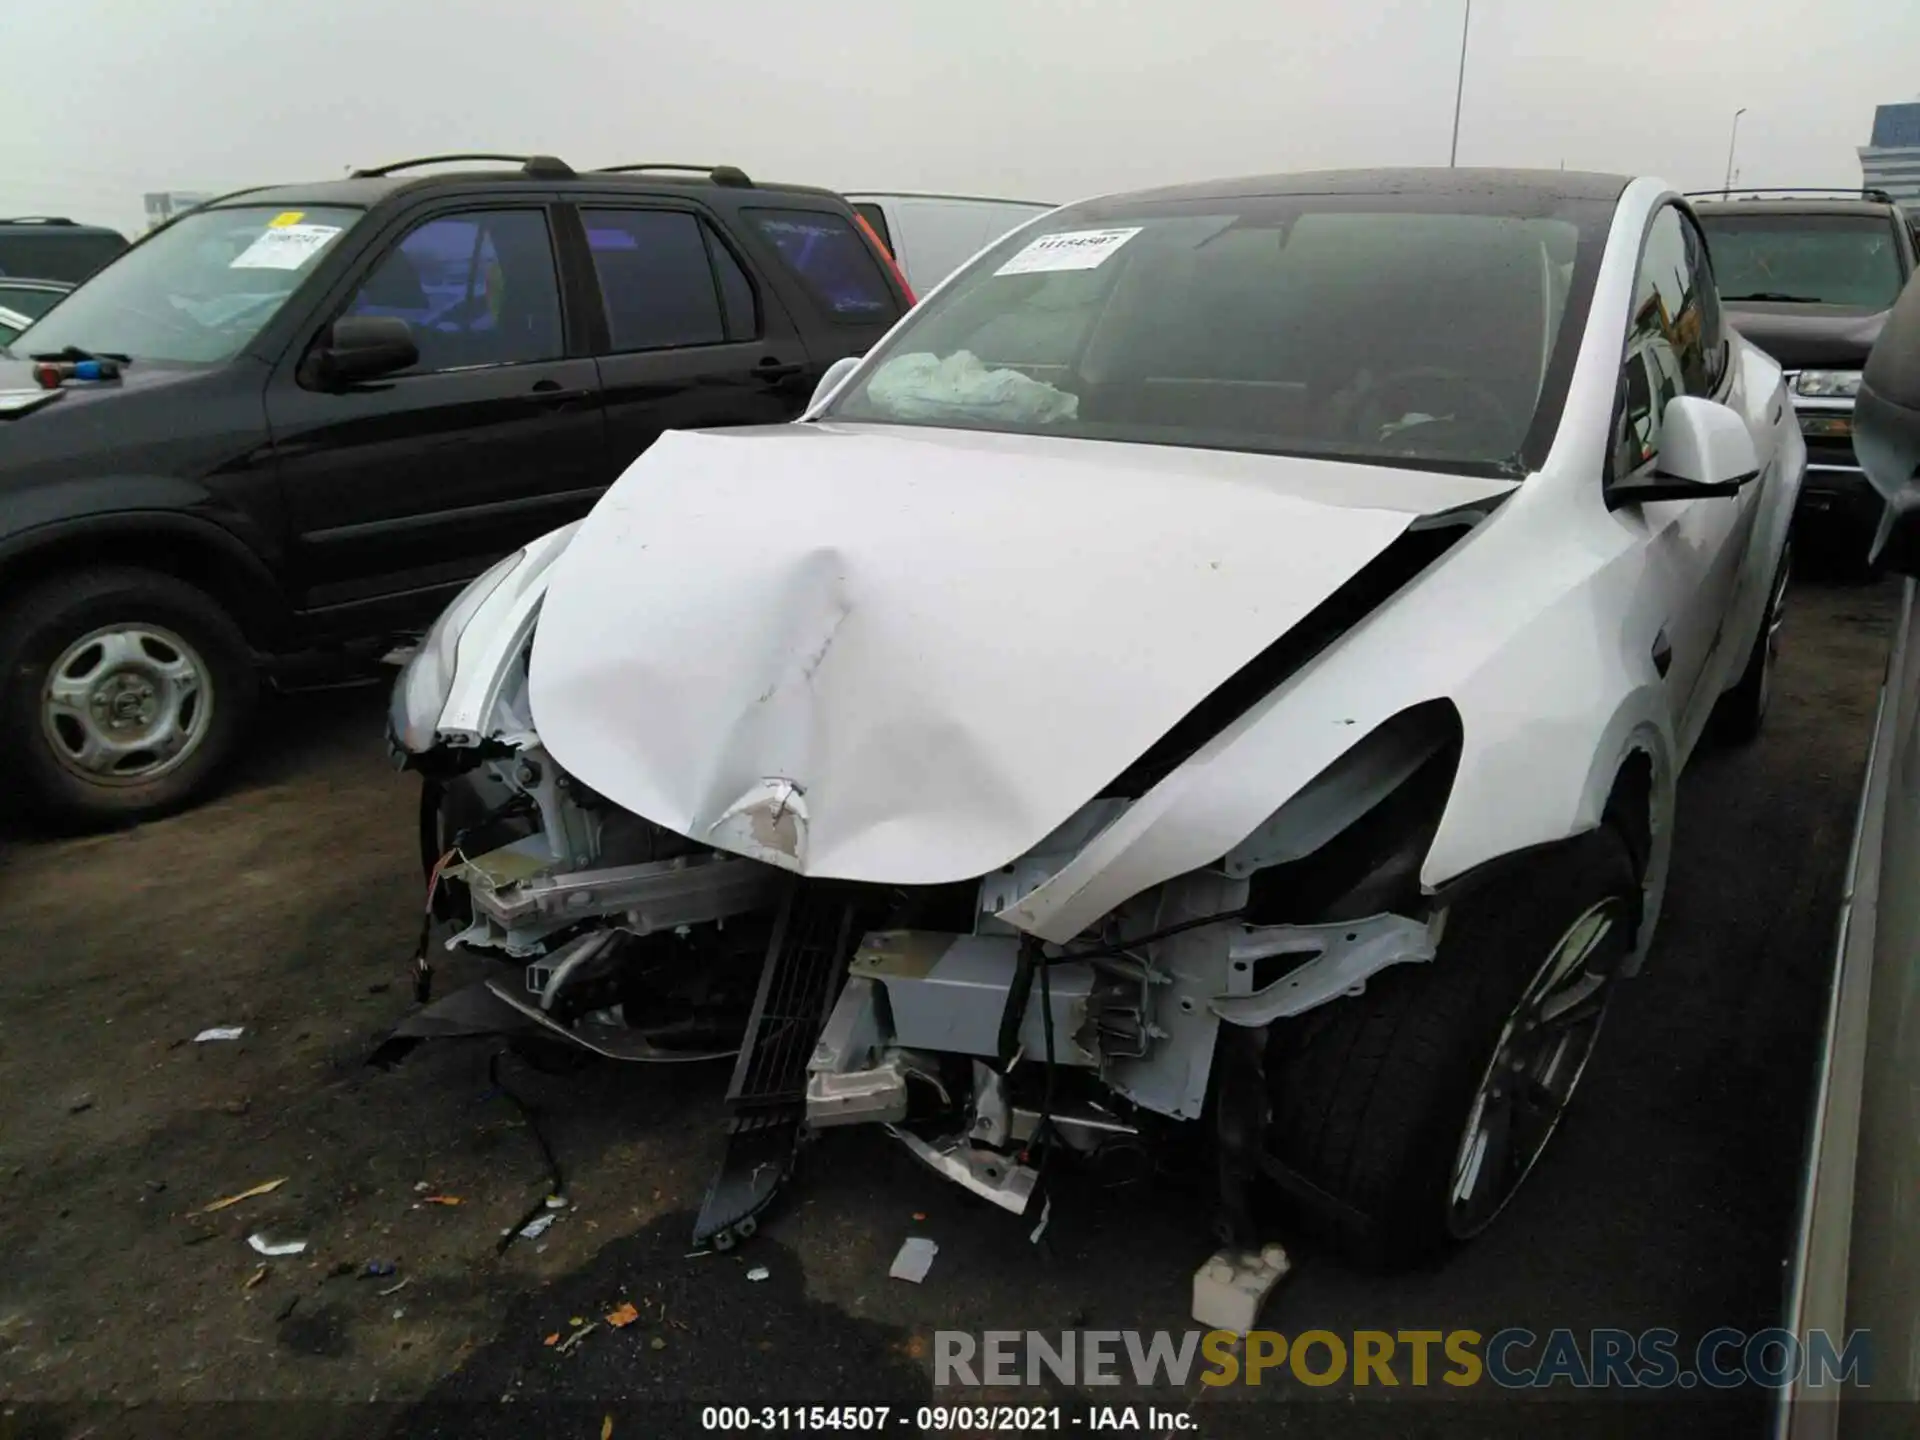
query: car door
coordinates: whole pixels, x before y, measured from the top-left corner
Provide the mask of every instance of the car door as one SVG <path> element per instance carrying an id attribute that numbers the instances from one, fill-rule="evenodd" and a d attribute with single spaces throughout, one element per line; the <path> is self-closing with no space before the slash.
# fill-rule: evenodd
<path id="1" fill-rule="evenodd" d="M 584 513 L 604 472 L 605 441 L 595 365 L 563 307 L 548 205 L 535 196 L 507 203 L 446 200 L 408 216 L 330 296 L 268 382 L 267 405 L 272 447 L 287 506 L 294 582 L 318 632 L 370 633 L 431 618 L 448 591 L 521 543 Z M 299 362 L 343 314 L 406 319 L 421 353 L 415 366 L 380 381 L 320 389 Z"/>
<path id="2" fill-rule="evenodd" d="M 1741 367 L 1731 365 L 1704 245 L 1688 217 L 1671 204 L 1660 209 L 1643 241 L 1617 399 L 1613 474 L 1619 478 L 1647 475 L 1658 469 L 1662 420 L 1667 402 L 1685 393 L 1732 406 L 1754 425 Z M 1745 487 L 1738 496 L 1652 502 L 1620 514 L 1624 523 L 1640 528 L 1654 600 L 1663 614 L 1655 659 L 1663 665 L 1674 732 L 1689 749 L 1716 697 L 1717 686 L 1702 683 L 1725 670 L 1715 655 L 1725 643 L 1745 647 L 1752 637 L 1728 635 L 1727 621 L 1760 494 L 1768 477 Z M 1756 445 L 1765 463 L 1774 450 L 1771 430 L 1756 427 Z"/>
<path id="3" fill-rule="evenodd" d="M 584 255 L 584 294 L 590 298 L 587 328 L 602 387 L 608 443 L 599 483 L 609 484 L 665 431 L 784 422 L 797 417 L 811 393 L 809 353 L 780 297 L 758 281 L 716 224 L 692 203 L 584 195 L 564 211 L 570 256 Z"/>

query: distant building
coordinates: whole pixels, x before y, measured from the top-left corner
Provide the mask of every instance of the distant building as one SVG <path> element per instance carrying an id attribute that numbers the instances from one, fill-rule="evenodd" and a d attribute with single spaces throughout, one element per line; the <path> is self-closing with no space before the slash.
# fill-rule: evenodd
<path id="1" fill-rule="evenodd" d="M 192 192 L 149 192 L 143 196 L 148 229 L 152 229 L 180 213 L 213 198 L 212 193 Z"/>
<path id="2" fill-rule="evenodd" d="M 1920 102 L 1877 106 L 1870 144 L 1858 149 L 1866 187 L 1884 190 L 1906 205 L 1920 207 Z"/>

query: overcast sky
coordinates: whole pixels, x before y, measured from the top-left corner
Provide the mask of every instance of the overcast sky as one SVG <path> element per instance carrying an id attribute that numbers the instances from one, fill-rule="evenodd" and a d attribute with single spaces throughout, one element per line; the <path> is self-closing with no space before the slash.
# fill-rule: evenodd
<path id="1" fill-rule="evenodd" d="M 0 86 L 0 213 L 53 213 L 138 229 L 145 190 L 199 190 L 339 175 L 347 165 L 460 149 L 554 152 L 578 167 L 639 159 L 739 164 L 750 173 L 846 188 L 928 189 L 1058 200 L 1154 183 L 1280 170 L 1447 162 L 1463 0 L 942 0 L 640 0 L 294 0 L 3 0 L 6 82 Z M 1560 166 L 1657 174 L 1687 189 L 1721 184 L 1734 111 L 1744 105 L 1736 163 L 1744 185 L 1855 185 L 1875 103 L 1920 98 L 1920 5 L 1853 0 L 1474 0 L 1459 145 L 1461 164 Z"/>

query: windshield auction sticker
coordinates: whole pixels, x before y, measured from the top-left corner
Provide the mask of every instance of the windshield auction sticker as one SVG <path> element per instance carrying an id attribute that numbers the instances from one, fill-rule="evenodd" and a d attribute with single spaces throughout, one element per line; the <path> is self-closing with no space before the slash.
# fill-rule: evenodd
<path id="1" fill-rule="evenodd" d="M 229 268 L 297 270 L 339 234 L 342 227 L 310 224 L 291 224 L 268 229 L 230 262 Z"/>
<path id="2" fill-rule="evenodd" d="M 1056 232 L 1036 239 L 1001 265 L 994 273 L 1001 276 L 1060 271 L 1086 270 L 1096 268 L 1141 231 L 1139 227 Z"/>

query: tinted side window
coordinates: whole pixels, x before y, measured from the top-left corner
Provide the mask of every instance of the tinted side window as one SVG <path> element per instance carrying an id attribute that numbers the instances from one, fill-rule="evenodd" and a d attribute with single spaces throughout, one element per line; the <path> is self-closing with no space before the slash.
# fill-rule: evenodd
<path id="1" fill-rule="evenodd" d="M 401 317 L 411 325 L 421 356 L 414 373 L 555 359 L 563 354 L 561 310 L 552 248 L 544 212 L 529 209 L 467 212 L 436 217 L 416 227 L 380 262 L 346 309 L 349 315 Z"/>
<path id="2" fill-rule="evenodd" d="M 1709 395 L 1718 389 L 1725 367 L 1727 352 L 1717 284 L 1711 266 L 1707 244 L 1698 226 L 1684 218 L 1681 222 L 1686 250 L 1688 279 L 1693 302 L 1699 309 L 1699 330 L 1707 389 L 1698 393 Z"/>
<path id="3" fill-rule="evenodd" d="M 690 213 L 660 210 L 583 210 L 582 215 L 605 306 L 613 351 L 619 352 L 717 344 L 726 338 L 720 294 L 699 219 Z"/>
<path id="4" fill-rule="evenodd" d="M 1640 468 L 1658 453 L 1660 426 L 1667 402 L 1678 394 L 1711 394 L 1704 329 L 1705 310 L 1689 261 L 1687 241 L 1678 212 L 1666 206 L 1655 219 L 1642 250 L 1624 354 L 1619 420 L 1617 424 L 1614 473 L 1624 475 Z"/>
<path id="5" fill-rule="evenodd" d="M 896 254 L 884 209 L 877 203 L 864 202 L 853 205 L 856 213 L 864 219 L 872 229 L 875 235 L 887 249 L 890 254 Z"/>
<path id="6" fill-rule="evenodd" d="M 744 212 L 775 247 L 785 263 L 834 318 L 855 322 L 880 322 L 892 320 L 899 308 L 869 247 L 846 218 L 827 212 L 755 209 Z"/>
<path id="7" fill-rule="evenodd" d="M 717 235 L 703 225 L 708 246 L 719 281 L 724 307 L 727 339 L 738 341 L 755 339 L 760 333 L 760 322 L 757 298 L 753 285 L 734 253 Z"/>

